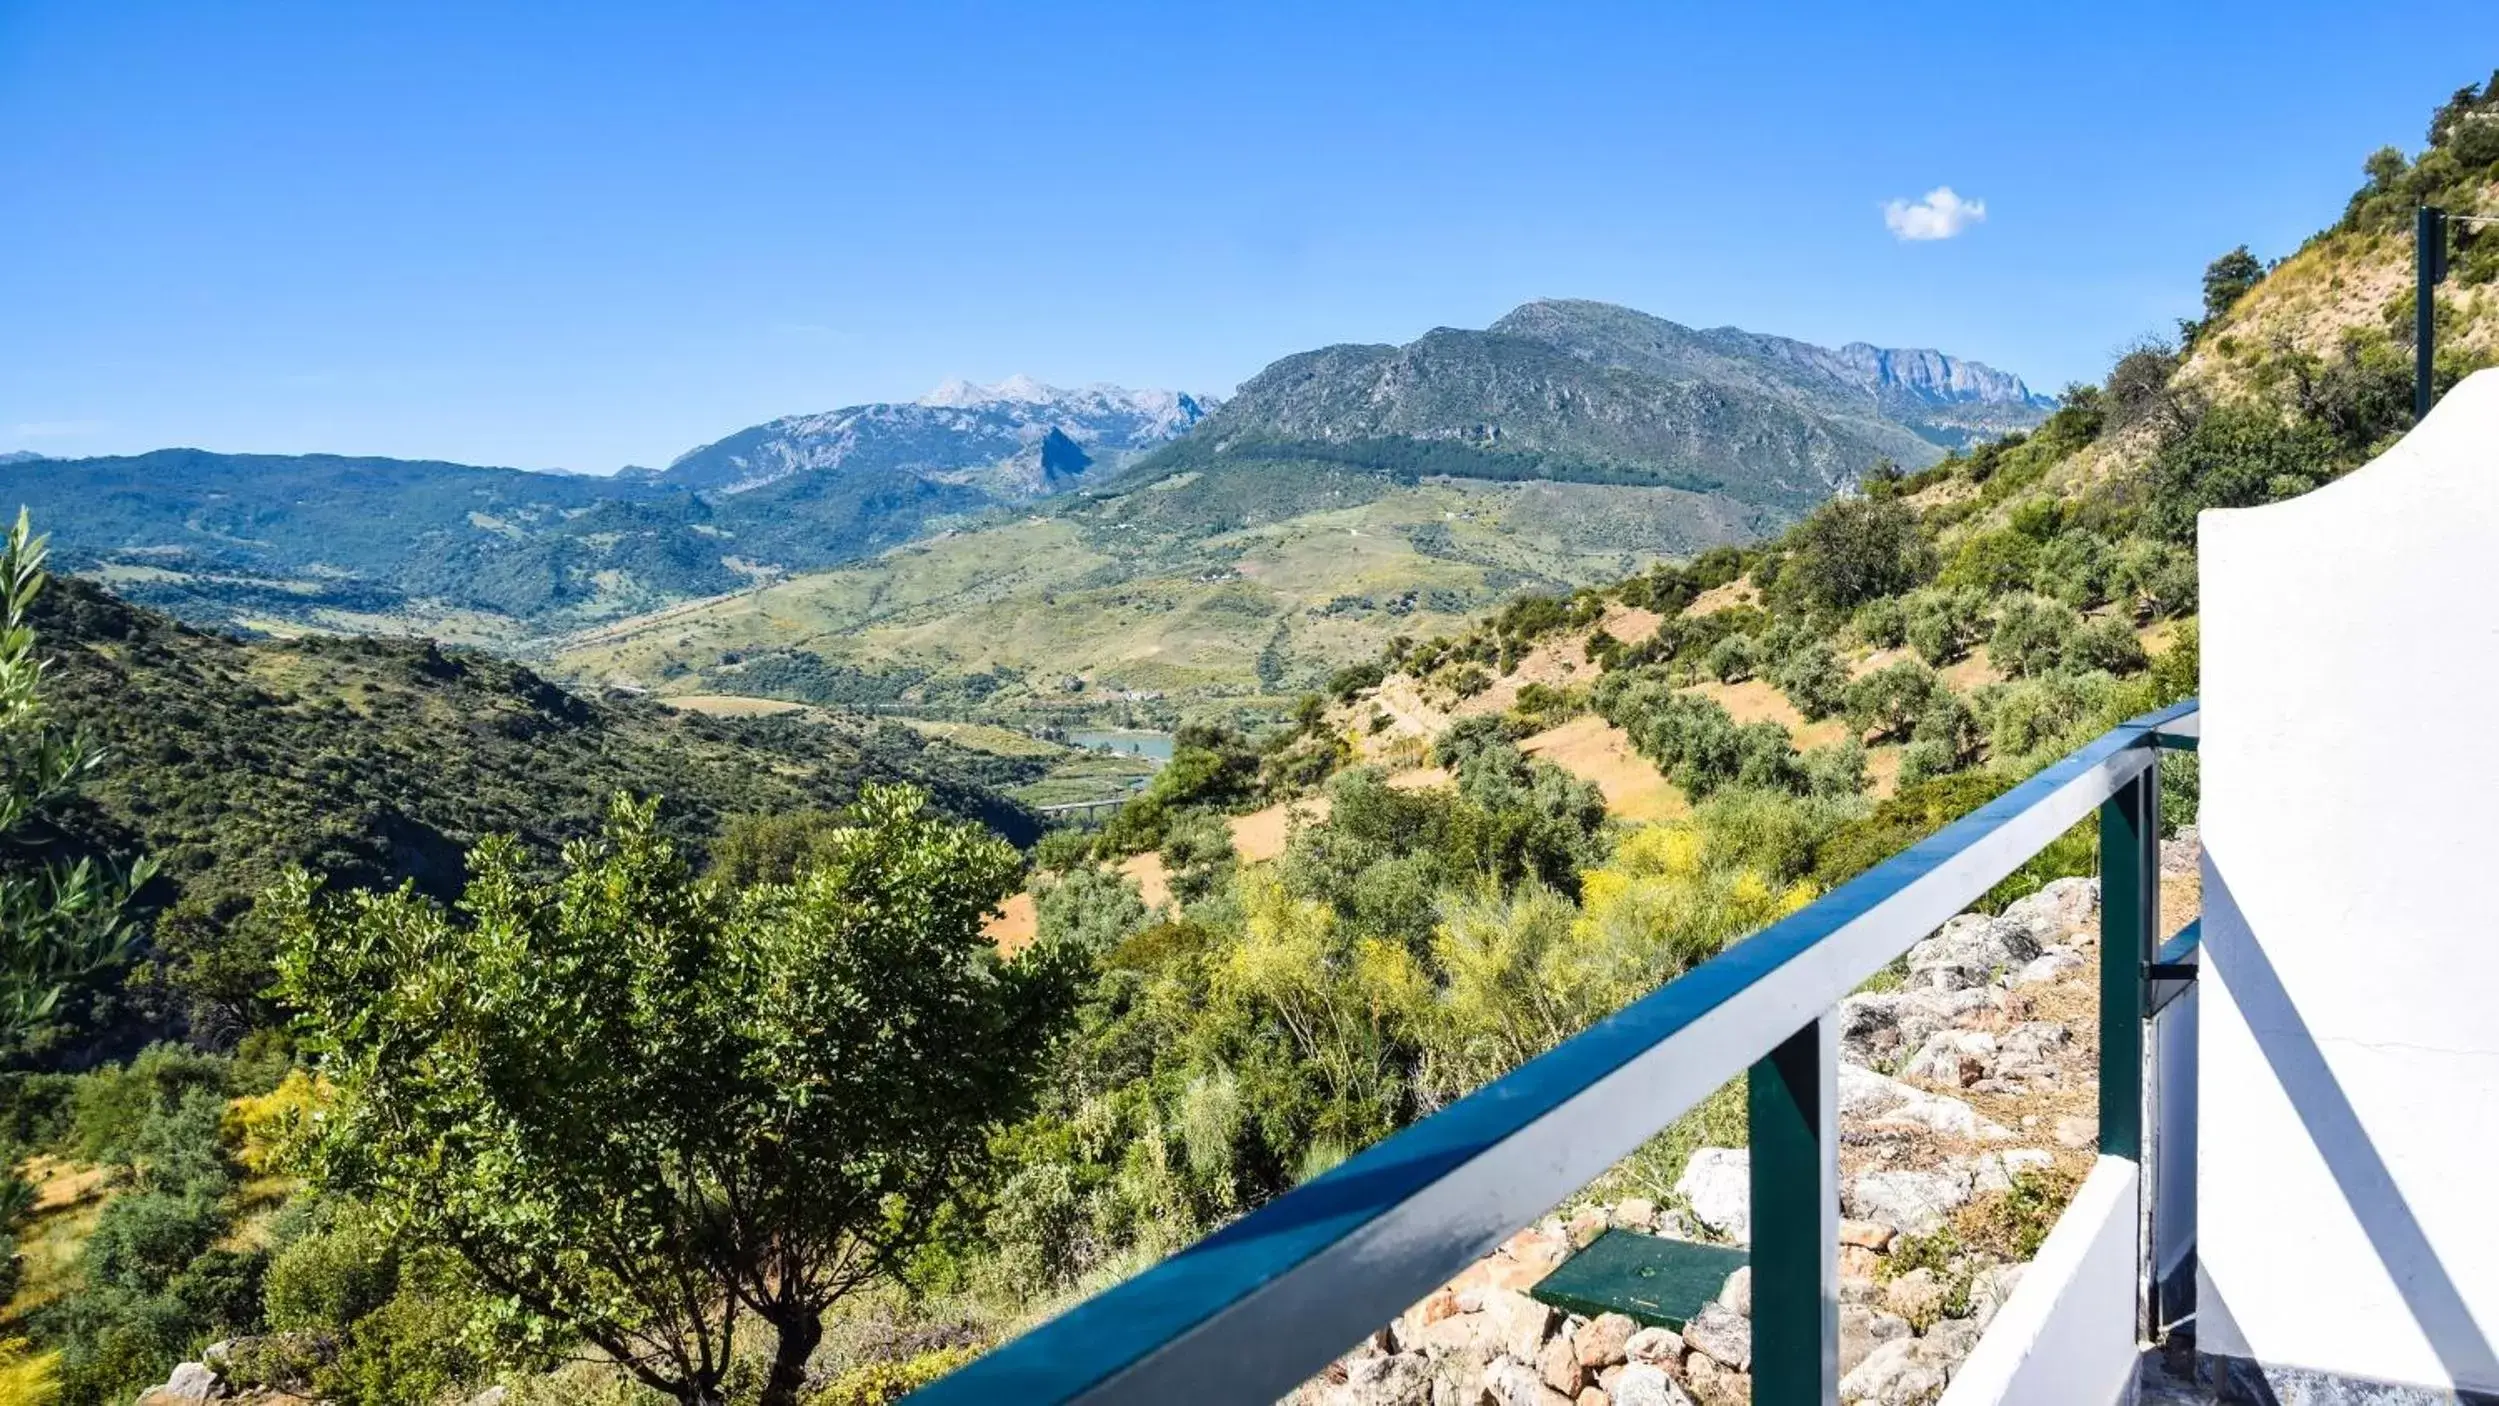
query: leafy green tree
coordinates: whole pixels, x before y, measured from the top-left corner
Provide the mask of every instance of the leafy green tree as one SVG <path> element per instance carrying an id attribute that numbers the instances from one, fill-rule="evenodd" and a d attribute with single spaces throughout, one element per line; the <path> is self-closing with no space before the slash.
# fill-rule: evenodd
<path id="1" fill-rule="evenodd" d="M 1827 642 L 1813 641 L 1799 647 L 1783 657 L 1771 672 L 1771 680 L 1806 719 L 1817 720 L 1843 710 L 1849 674 Z"/>
<path id="2" fill-rule="evenodd" d="M 1866 602 L 1853 616 L 1853 626 L 1860 639 L 1873 648 L 1885 649 L 1896 647 L 1905 642 L 1907 622 L 1901 597 L 1883 596 Z"/>
<path id="3" fill-rule="evenodd" d="M 1900 593 L 1920 583 L 1934 568 L 1933 553 L 1918 525 L 1917 514 L 1906 504 L 1888 496 L 1838 499 L 1815 511 L 1789 533 L 1790 559 L 1779 577 L 1782 590 L 1800 595 L 1808 604 L 1845 613 L 1875 597 Z"/>
<path id="4" fill-rule="evenodd" d="M 1851 725 L 1862 733 L 1870 731 L 1885 738 L 1905 738 L 1944 687 L 1933 671 L 1915 661 L 1903 660 L 1872 671 L 1852 682 L 1848 689 L 1846 712 Z"/>
<path id="5" fill-rule="evenodd" d="M 2202 417 L 2191 432 L 2167 444 L 2154 460 L 2151 512 L 2157 526 L 2173 541 L 2192 541 L 2196 514 L 2204 509 L 2252 506 L 2302 494 L 2333 476 L 2341 456 L 2330 433 L 2311 423 L 2294 420 L 2268 404 L 2252 402 L 2219 406 Z"/>
<path id="6" fill-rule="evenodd" d="M 302 1015 L 304 1043 L 338 1091 L 310 1157 L 318 1185 L 363 1198 L 406 1243 L 454 1250 L 511 1315 L 545 1334 L 593 1342 L 641 1384 L 691 1406 L 719 1402 L 741 1323 L 760 1318 L 775 1344 L 759 1397 L 768 1406 L 795 1402 L 828 1304 L 887 1273 L 927 1238 L 937 1213 L 984 1167 L 988 1136 L 1023 1111 L 1078 992 L 1081 955 L 1045 942 L 1002 962 L 983 939 L 982 918 L 1019 876 L 1014 849 L 976 827 L 938 820 L 913 788 L 872 786 L 791 883 L 738 888 L 701 880 L 655 828 L 657 805 L 617 798 L 602 839 L 572 844 L 551 882 L 506 838 L 480 845 L 458 917 L 406 890 L 326 897 L 299 871 L 268 897 L 282 927 L 279 990 Z"/>
<path id="7" fill-rule="evenodd" d="M 2209 264 L 2202 278 L 2204 316 L 2208 323 L 2224 315 L 2263 279 L 2265 272 L 2263 265 L 2243 243 Z"/>
<path id="8" fill-rule="evenodd" d="M 122 914 L 127 898 L 154 874 L 153 862 L 145 859 L 119 873 L 86 857 L 65 865 L 43 853 L 54 837 L 44 820 L 105 762 L 104 753 L 83 737 L 64 734 L 47 719 L 41 694 L 45 663 L 39 659 L 29 612 L 45 583 L 46 539 L 32 535 L 29 517 L 22 509 L 0 549 L 0 1050 L 13 1050 L 51 1014 L 68 984 L 118 960 L 126 950 L 130 932 Z"/>
<path id="9" fill-rule="evenodd" d="M 2068 649 L 2082 622 L 2074 609 L 2044 597 L 2024 595 L 2011 598 L 2001 606 L 1989 643 L 1989 659 L 2007 675 L 2015 677 L 2037 676 L 2057 671 L 2065 662 Z"/>

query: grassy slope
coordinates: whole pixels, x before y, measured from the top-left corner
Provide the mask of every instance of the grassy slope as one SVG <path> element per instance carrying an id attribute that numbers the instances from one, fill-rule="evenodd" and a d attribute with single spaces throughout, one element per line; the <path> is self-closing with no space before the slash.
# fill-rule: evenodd
<path id="1" fill-rule="evenodd" d="M 1391 635 L 1441 632 L 1523 585 L 1604 581 L 1698 545 L 1748 536 L 1753 527 L 1680 490 L 1540 483 L 1431 482 L 1379 488 L 1377 497 L 1341 505 L 1322 498 L 1289 503 L 1302 511 L 1192 540 L 1158 499 L 1197 494 L 1199 483 L 1185 481 L 979 531 L 954 534 L 892 551 L 874 560 L 558 640 L 547 652 L 559 676 L 656 684 L 665 692 L 710 691 L 693 673 L 728 652 L 799 648 L 860 665 L 907 663 L 962 674 L 1003 666 L 1050 678 L 1073 673 L 1098 686 L 1225 695 L 1256 689 L 1259 653 L 1281 637 L 1289 681 L 1307 683 L 1338 664 L 1374 654 Z"/>

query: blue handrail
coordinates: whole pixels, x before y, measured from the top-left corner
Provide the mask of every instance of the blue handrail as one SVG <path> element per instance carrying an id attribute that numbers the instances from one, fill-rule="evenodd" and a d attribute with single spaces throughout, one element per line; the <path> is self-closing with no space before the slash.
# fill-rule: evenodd
<path id="1" fill-rule="evenodd" d="M 915 1406 L 973 1403 L 1270 1403 L 1554 1206 L 1727 1081 L 1778 1051 L 1780 1083 L 1810 1101 L 1816 1066 L 1826 1089 L 1835 1056 L 1809 1039 L 1840 999 L 2094 810 L 2101 811 L 2105 848 L 2113 813 L 2123 812 L 2133 894 L 2104 902 L 2104 957 L 2137 995 L 2121 1013 L 2139 1019 L 2149 887 L 2156 887 L 2156 767 L 2159 751 L 2194 735 L 2193 700 L 2123 724 L 1944 829 L 1456 1103 L 1412 1125 L 1130 1280 L 1099 1294 L 906 1399 Z M 1834 1247 L 1825 1245 L 1804 1302 L 1824 1306 L 1809 1330 L 1826 1340 L 1803 1399 L 1829 1399 L 1835 1384 Z M 1756 1334 L 1773 1330 L 1774 1277 L 1791 1266 L 1767 1264 L 1756 1245 Z M 1760 1379 L 1754 1397 L 1765 1406 L 1790 1393 Z M 1801 1182 L 1814 1197 L 1830 1196 L 1828 1175 Z M 1756 1202 L 1774 1172 L 1755 1163 Z M 1828 1128 L 1828 1107 L 1804 1110 Z M 1818 1156 L 1836 1165 L 1827 1133 Z"/>

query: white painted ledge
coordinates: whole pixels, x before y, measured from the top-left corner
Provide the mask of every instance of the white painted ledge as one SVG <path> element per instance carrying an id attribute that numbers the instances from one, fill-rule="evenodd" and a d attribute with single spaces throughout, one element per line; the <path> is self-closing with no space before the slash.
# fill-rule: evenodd
<path id="1" fill-rule="evenodd" d="M 2137 1257 L 2139 1167 L 2131 1160 L 2102 1156 L 1940 1401 L 1942 1406 L 2110 1406 L 2124 1400 L 2136 1369 Z"/>

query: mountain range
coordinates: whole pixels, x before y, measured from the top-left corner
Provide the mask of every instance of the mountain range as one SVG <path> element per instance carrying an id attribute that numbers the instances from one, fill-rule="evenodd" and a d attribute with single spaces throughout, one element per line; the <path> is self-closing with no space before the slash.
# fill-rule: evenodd
<path id="1" fill-rule="evenodd" d="M 1065 391 L 1020 374 L 990 386 L 952 379 L 914 402 L 868 404 L 774 420 L 691 450 L 658 475 L 660 481 L 698 490 L 737 493 L 809 472 L 905 471 L 942 482 L 971 485 L 1004 499 L 1039 497 L 1066 487 L 1099 469 L 1115 469 L 1193 428 L 1215 402 L 1172 390 L 1131 390 L 1102 383 Z"/>
<path id="2" fill-rule="evenodd" d="M 1173 390 L 1049 386 L 1022 375 L 988 386 L 953 380 L 912 402 L 867 404 L 768 421 L 686 452 L 667 467 L 601 477 L 381 458 L 218 454 L 190 448 L 76 461 L 0 458 L 0 493 L 32 508 L 68 567 L 102 577 L 125 595 L 195 621 L 278 631 L 419 632 L 506 646 L 875 558 L 903 544 L 1011 527 L 1021 513 L 1053 514 L 1126 565 L 1087 568 L 1123 580 L 1168 569 L 1232 570 L 1216 539 L 1322 512 L 1382 503 L 1428 481 L 1542 487 L 1441 503 L 1442 525 L 1414 528 L 1428 556 L 1461 520 L 1500 524 L 1510 540 L 1459 551 L 1489 575 L 1450 588 L 1452 609 L 1481 590 L 1561 582 L 1772 530 L 1848 484 L 1881 457 L 1917 467 L 1966 436 L 2036 422 L 2050 403 L 2007 374 L 1937 352 L 1818 346 L 1726 328 L 1699 331 L 1607 303 L 1550 301 L 1527 304 L 1485 330 L 1438 329 L 1405 346 L 1332 346 L 1279 359 L 1223 401 Z"/>

